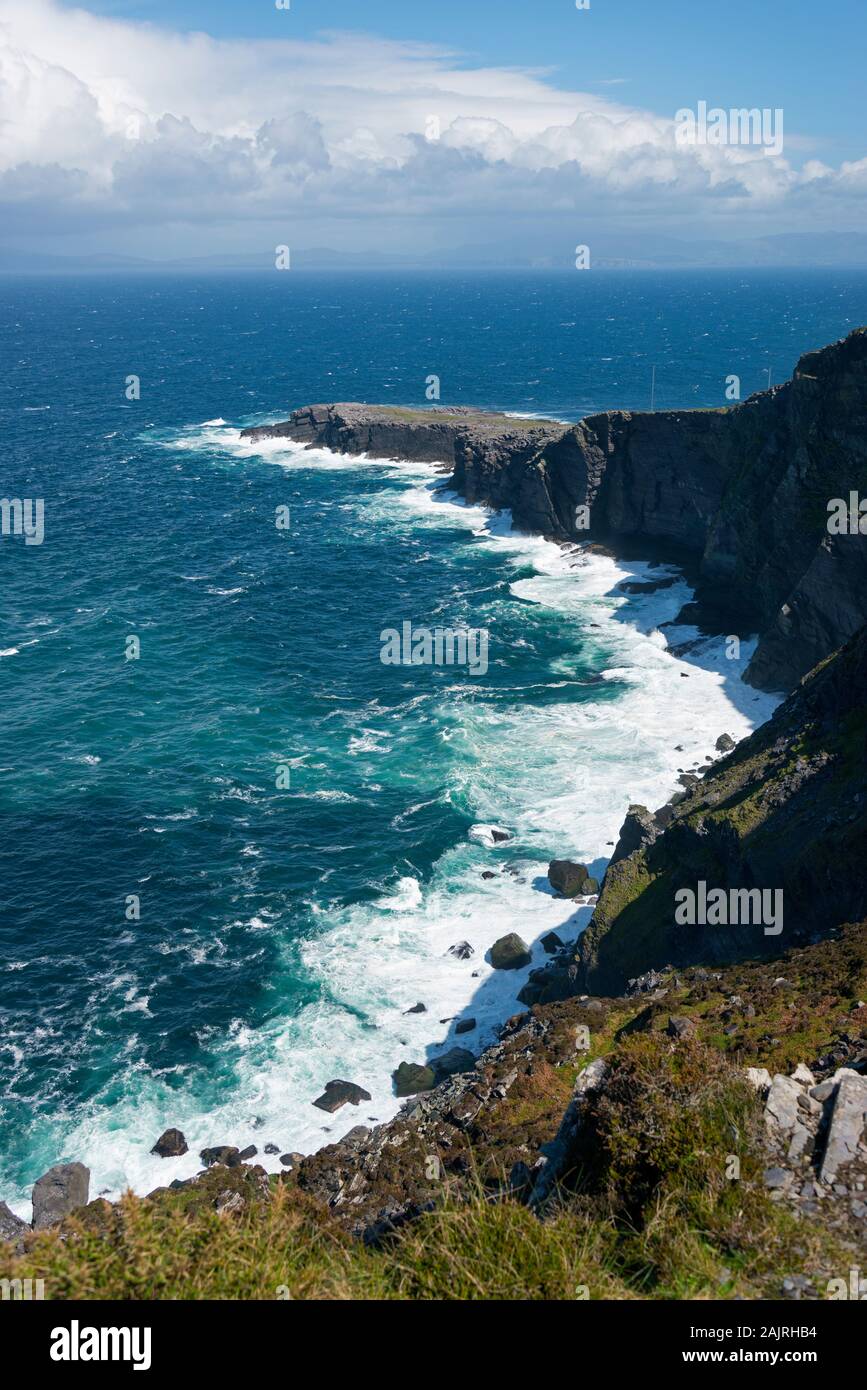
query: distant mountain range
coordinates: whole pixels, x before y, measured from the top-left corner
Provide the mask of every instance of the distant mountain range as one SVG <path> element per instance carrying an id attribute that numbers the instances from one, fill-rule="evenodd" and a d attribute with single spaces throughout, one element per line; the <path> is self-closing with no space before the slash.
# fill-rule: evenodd
<path id="1" fill-rule="evenodd" d="M 584 236 L 590 247 L 590 269 L 694 269 L 867 268 L 867 233 L 787 233 L 740 241 L 678 239 L 665 236 Z M 471 245 L 413 254 L 372 251 L 347 252 L 321 247 L 292 249 L 292 268 L 300 271 L 341 270 L 395 270 L 572 269 L 575 251 L 570 238 L 536 248 L 498 243 Z M 15 248 L 0 248 L 0 274 L 110 273 L 213 273 L 265 271 L 274 267 L 273 251 L 155 259 L 106 253 L 86 255 L 56 255 Z"/>

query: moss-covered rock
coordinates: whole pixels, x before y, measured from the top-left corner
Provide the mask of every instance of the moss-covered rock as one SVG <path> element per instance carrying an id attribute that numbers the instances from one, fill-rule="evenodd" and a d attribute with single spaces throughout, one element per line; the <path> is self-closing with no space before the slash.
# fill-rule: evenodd
<path id="1" fill-rule="evenodd" d="M 510 933 L 495 942 L 490 951 L 491 963 L 496 970 L 514 970 L 522 968 L 529 964 L 531 959 L 529 948 L 525 942 L 515 933 Z"/>

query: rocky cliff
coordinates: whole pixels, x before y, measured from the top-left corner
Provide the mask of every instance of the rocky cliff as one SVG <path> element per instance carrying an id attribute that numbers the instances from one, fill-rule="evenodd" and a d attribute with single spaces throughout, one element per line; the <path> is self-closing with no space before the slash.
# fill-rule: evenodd
<path id="1" fill-rule="evenodd" d="M 753 627 L 761 636 L 747 679 L 762 689 L 788 690 L 817 663 L 850 638 L 867 619 L 867 535 L 829 535 L 828 501 L 856 492 L 867 497 L 867 329 L 858 329 L 840 342 L 802 357 L 791 381 L 727 409 L 641 413 L 615 411 L 588 417 L 571 427 L 467 410 L 417 410 L 349 405 L 308 406 L 280 424 L 243 432 L 247 438 L 283 437 L 344 452 L 438 461 L 451 468 L 453 484 L 468 500 L 511 509 L 516 526 L 559 540 L 601 540 L 613 546 L 664 548 L 692 559 L 697 566 L 700 597 L 719 623 Z"/>
<path id="2" fill-rule="evenodd" d="M 242 437 L 253 442 L 263 439 L 287 438 L 311 447 L 326 447 L 343 454 L 365 454 L 372 458 L 398 458 L 439 463 L 450 471 L 464 457 L 479 457 L 493 470 L 527 463 L 547 444 L 562 436 L 564 425 L 461 407 L 418 409 L 339 403 L 309 406 L 296 411 L 285 422 L 243 430 Z"/>
<path id="3" fill-rule="evenodd" d="M 867 628 L 807 678 L 769 721 L 708 771 L 704 778 L 654 815 L 642 807 L 633 807 L 603 882 L 593 920 L 579 942 L 577 956 L 563 957 L 532 979 L 523 996 L 529 1003 L 574 992 L 613 993 L 650 968 L 778 955 L 794 943 L 815 940 L 843 921 L 867 915 Z M 681 889 L 701 896 L 701 885 L 727 894 L 723 913 L 705 912 L 707 922 L 678 923 Z M 756 890 L 775 896 L 763 899 L 730 896 Z"/>

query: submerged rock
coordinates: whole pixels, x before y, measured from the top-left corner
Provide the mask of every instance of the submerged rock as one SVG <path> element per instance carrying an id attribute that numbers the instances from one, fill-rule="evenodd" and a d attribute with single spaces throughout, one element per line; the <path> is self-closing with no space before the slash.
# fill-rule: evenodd
<path id="1" fill-rule="evenodd" d="M 63 1218 L 77 1208 L 87 1205 L 89 1197 L 90 1170 L 80 1162 L 54 1166 L 37 1180 L 32 1193 L 34 1230 L 44 1229 L 59 1223 Z"/>
<path id="2" fill-rule="evenodd" d="M 150 1152 L 155 1155 L 163 1158 L 178 1157 L 188 1152 L 188 1146 L 184 1134 L 178 1128 L 170 1128 L 165 1130 L 153 1147 Z"/>
<path id="3" fill-rule="evenodd" d="M 449 947 L 447 953 L 454 956 L 459 959 L 464 960 L 471 958 L 474 954 L 474 949 L 470 943 L 463 941 Z"/>

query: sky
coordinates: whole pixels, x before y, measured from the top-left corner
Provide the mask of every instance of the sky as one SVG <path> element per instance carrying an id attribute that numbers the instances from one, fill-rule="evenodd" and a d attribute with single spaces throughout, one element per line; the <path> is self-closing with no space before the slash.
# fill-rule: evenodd
<path id="1" fill-rule="evenodd" d="M 665 247 L 730 244 L 795 233 L 805 248 L 856 240 L 867 223 L 867 146 L 863 70 L 867 24 L 865 0 L 793 0 L 764 6 L 756 0 L 593 0 L 582 10 L 571 0 L 293 0 L 282 10 L 271 0 L 93 0 L 79 8 L 58 0 L 0 0 L 0 251 L 158 257 L 272 254 L 276 244 L 412 257 L 463 246 L 535 259 L 568 257 L 578 242 L 639 262 Z M 711 108 L 768 108 L 761 144 L 746 145 L 731 125 L 715 141 L 685 134 L 677 112 L 698 112 L 701 101 Z"/>

